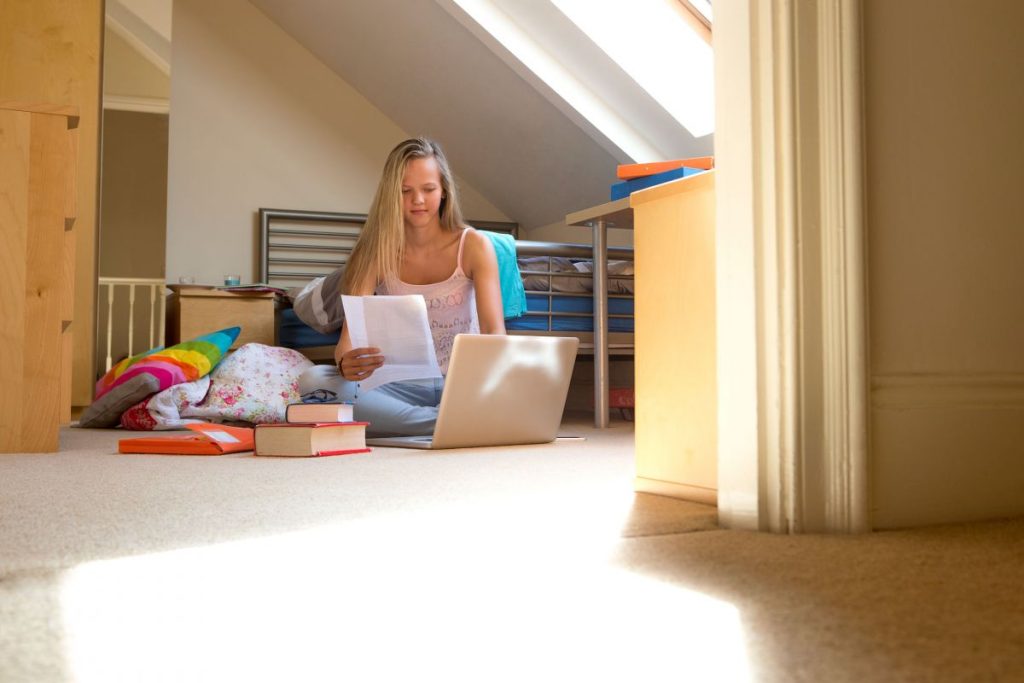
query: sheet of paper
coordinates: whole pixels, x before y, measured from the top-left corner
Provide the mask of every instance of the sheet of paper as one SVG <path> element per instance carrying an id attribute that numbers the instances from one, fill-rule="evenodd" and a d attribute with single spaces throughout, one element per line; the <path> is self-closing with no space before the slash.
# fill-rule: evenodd
<path id="1" fill-rule="evenodd" d="M 204 433 L 210 438 L 218 442 L 233 443 L 238 443 L 241 441 L 234 436 L 224 431 L 216 430 L 205 430 Z"/>
<path id="2" fill-rule="evenodd" d="M 363 297 L 342 295 L 345 320 L 353 347 L 380 347 L 385 363 L 367 379 L 359 382 L 360 390 L 364 392 L 391 382 L 430 378 L 438 378 L 442 376 L 436 356 L 424 299 L 418 295 L 390 296 L 367 296 Z"/>

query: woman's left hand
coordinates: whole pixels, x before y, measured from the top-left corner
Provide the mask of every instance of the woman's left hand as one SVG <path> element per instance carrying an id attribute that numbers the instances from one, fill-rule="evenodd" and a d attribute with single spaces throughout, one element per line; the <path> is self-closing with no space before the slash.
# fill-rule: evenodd
<path id="1" fill-rule="evenodd" d="M 342 354 L 341 358 L 338 362 L 338 367 L 342 377 L 350 381 L 359 381 L 367 379 L 372 373 L 384 363 L 384 357 L 380 353 L 380 349 L 373 347 L 361 347 L 351 349 Z"/>

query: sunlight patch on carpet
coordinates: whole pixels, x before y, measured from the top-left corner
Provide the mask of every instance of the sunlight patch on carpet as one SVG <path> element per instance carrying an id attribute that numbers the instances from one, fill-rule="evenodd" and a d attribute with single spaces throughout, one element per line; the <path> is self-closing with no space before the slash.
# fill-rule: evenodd
<path id="1" fill-rule="evenodd" d="M 566 500 L 539 498 L 510 517 L 507 504 L 456 506 L 358 520 L 274 536 L 88 563 L 69 571 L 62 582 L 61 599 L 69 670 L 77 681 L 143 680 L 321 680 L 325 679 L 388 680 L 442 677 L 447 680 L 634 680 L 643 675 L 741 681 L 750 679 L 740 615 L 734 606 L 703 594 L 613 567 L 609 560 L 619 538 L 597 529 L 615 528 L 614 519 L 594 520 L 593 515 L 626 516 L 629 498 L 616 507 L 603 495 L 601 506 L 579 499 L 575 523 L 563 511 L 555 524 L 549 507 Z"/>

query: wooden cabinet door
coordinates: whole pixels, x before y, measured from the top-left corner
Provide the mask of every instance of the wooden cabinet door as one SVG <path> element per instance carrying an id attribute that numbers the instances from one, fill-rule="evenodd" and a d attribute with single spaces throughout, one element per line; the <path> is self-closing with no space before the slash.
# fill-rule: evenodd
<path id="1" fill-rule="evenodd" d="M 76 205 L 66 197 L 74 188 L 77 113 L 71 108 L 47 105 L 0 102 L 0 240 L 4 245 L 3 262 L 0 266 L 0 321 L 0 349 L 3 355 L 0 372 L 0 452 L 45 452 L 57 450 L 59 425 L 70 419 L 70 342 L 64 333 L 70 324 L 74 266 L 69 233 L 74 218 L 66 213 Z"/>

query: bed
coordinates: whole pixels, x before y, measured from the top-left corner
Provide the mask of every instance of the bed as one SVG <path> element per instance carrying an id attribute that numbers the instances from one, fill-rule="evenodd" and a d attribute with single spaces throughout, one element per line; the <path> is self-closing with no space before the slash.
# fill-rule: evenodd
<path id="1" fill-rule="evenodd" d="M 594 252 L 592 245 L 533 241 L 515 239 L 516 255 L 527 297 L 527 311 L 521 316 L 506 319 L 506 328 L 510 334 L 574 336 L 580 340 L 580 357 L 594 359 L 594 392 L 608 389 L 608 356 L 629 357 L 633 355 L 633 249 L 609 247 L 604 255 L 608 264 L 607 293 L 603 303 L 607 317 L 607 333 L 598 346 L 607 346 L 605 362 L 595 357 L 595 314 L 592 267 Z M 315 279 L 328 276 L 343 265 L 367 216 L 361 214 L 274 209 L 259 209 L 259 281 L 294 294 Z M 319 330 L 307 324 L 286 301 L 278 311 L 277 344 L 299 351 L 315 362 L 331 362 L 338 331 Z M 518 238 L 518 226 L 514 223 L 469 220 L 470 224 L 479 229 L 510 234 Z M 598 414 L 607 403 L 607 395 L 603 400 L 595 400 L 595 424 L 606 425 L 608 420 Z"/>

